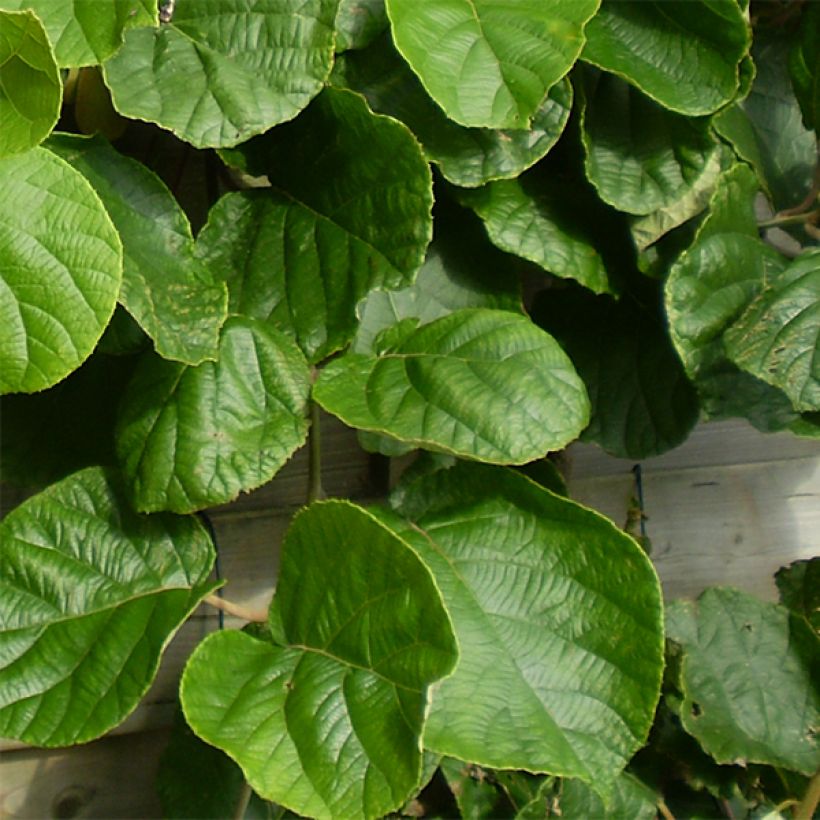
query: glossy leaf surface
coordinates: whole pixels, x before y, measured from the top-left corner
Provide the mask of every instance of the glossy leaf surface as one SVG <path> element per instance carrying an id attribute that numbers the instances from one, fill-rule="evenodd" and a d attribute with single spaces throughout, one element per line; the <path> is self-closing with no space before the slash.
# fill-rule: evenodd
<path id="1" fill-rule="evenodd" d="M 197 648 L 184 673 L 181 690 L 184 713 L 197 734 L 234 757 L 257 793 L 302 814 L 318 817 L 378 817 L 401 806 L 419 784 L 422 759 L 420 742 L 429 684 L 451 671 L 458 656 L 450 622 L 428 569 L 405 543 L 362 509 L 343 501 L 314 504 L 297 516 L 285 539 L 274 607 L 285 644 L 281 647 L 233 631 L 212 635 Z"/>
<path id="2" fill-rule="evenodd" d="M 155 677 L 161 653 L 178 627 L 214 585 L 207 581 L 214 555 L 208 536 L 196 519 L 165 515 L 146 517 L 133 513 L 116 477 L 96 467 L 74 474 L 20 505 L 0 523 L 0 624 L 0 735 L 39 745 L 60 746 L 90 741 L 120 723 L 135 707 Z"/>
<path id="3" fill-rule="evenodd" d="M 734 99 L 739 87 L 739 63 L 748 51 L 750 40 L 749 27 L 737 2 L 726 0 L 605 0 L 600 10 L 586 27 L 587 42 L 582 55 L 583 59 L 626 79 L 667 109 L 694 116 L 712 113 Z"/>
<path id="4" fill-rule="evenodd" d="M 122 244 L 100 200 L 86 180 L 62 160 L 40 147 L 26 153 L 0 159 L 0 297 L 0 393 L 38 391 L 54 385 L 79 366 L 92 352 L 113 313 L 122 278 Z"/>
<path id="5" fill-rule="evenodd" d="M 754 237 L 758 237 L 758 228 L 754 205 L 755 197 L 760 188 L 760 182 L 752 169 L 745 163 L 737 162 L 720 174 L 709 202 L 708 213 L 697 230 L 696 239 L 702 239 L 719 233 L 739 233 Z"/>
<path id="6" fill-rule="evenodd" d="M 65 134 L 52 137 L 47 146 L 85 176 L 98 193 L 118 231 L 124 245 L 124 274 L 119 300 L 151 338 L 158 353 L 165 358 L 193 365 L 216 357 L 220 328 L 226 317 L 227 298 L 225 285 L 214 278 L 194 257 L 194 243 L 188 219 L 172 195 L 160 180 L 141 163 L 121 155 L 102 138 L 86 139 Z"/>
<path id="7" fill-rule="evenodd" d="M 141 511 L 167 510 L 189 512 L 233 500 L 242 491 L 251 490 L 270 480 L 307 436 L 306 405 L 309 389 L 309 369 L 300 352 L 287 337 L 255 320 L 231 317 L 223 328 L 217 362 L 206 362 L 194 367 L 164 360 L 149 353 L 142 358 L 122 400 L 116 431 L 116 450 L 136 506 Z"/>
<path id="8" fill-rule="evenodd" d="M 820 700 L 812 674 L 812 662 L 816 669 L 816 643 L 805 622 L 790 618 L 786 608 L 758 600 L 738 590 L 715 588 L 702 593 L 697 603 L 677 601 L 667 611 L 668 636 L 683 647 L 682 680 L 684 699 L 681 709 L 682 724 L 719 763 L 765 763 L 809 774 L 820 766 L 820 750 L 815 732 L 820 718 Z"/>
<path id="9" fill-rule="evenodd" d="M 492 0 L 386 0 L 394 42 L 430 95 L 453 121 L 469 127 L 506 128 L 527 128 L 549 89 L 569 71 L 583 48 L 583 27 L 597 9 L 601 0 L 520 0 L 515 5 L 497 3 Z"/>
<path id="10" fill-rule="evenodd" d="M 461 653 L 455 673 L 437 686 L 424 736 L 425 747 L 483 765 L 579 777 L 605 791 L 646 736 L 658 698 L 663 644 L 660 589 L 652 566 L 637 544 L 602 516 L 543 489 L 514 471 L 463 463 L 403 487 L 397 511 L 412 517 L 416 525 L 402 531 L 432 571 L 452 618 Z"/>
<path id="11" fill-rule="evenodd" d="M 565 354 L 553 339 L 519 314 L 486 309 L 463 309 L 416 329 L 395 347 L 377 356 L 351 353 L 328 364 L 314 386 L 313 399 L 352 427 L 386 434 L 421 447 L 496 463 L 525 463 L 560 448 L 573 439 L 588 422 L 589 405 L 585 389 Z"/>
<path id="12" fill-rule="evenodd" d="M 0 10 L 0 97 L 0 157 L 25 151 L 39 144 L 54 127 L 59 116 L 62 97 L 62 82 L 46 33 L 39 19 L 29 11 L 15 13 Z"/>
<path id="13" fill-rule="evenodd" d="M 157 123 L 196 147 L 217 147 L 234 145 L 296 116 L 321 89 L 332 64 L 335 0 L 266 0 L 251 4 L 228 0 L 176 0 L 171 22 L 156 29 L 129 30 L 123 48 L 103 66 L 106 83 L 111 90 L 115 108 L 125 116 Z"/>

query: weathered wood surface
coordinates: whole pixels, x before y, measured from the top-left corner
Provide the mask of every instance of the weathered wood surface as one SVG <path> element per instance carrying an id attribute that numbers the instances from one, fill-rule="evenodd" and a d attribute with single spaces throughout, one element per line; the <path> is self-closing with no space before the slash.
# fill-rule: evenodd
<path id="1" fill-rule="evenodd" d="M 798 439 L 786 433 L 767 437 L 738 421 L 700 426 L 680 449 L 641 463 L 648 533 L 653 543 L 653 555 L 668 598 L 695 595 L 710 584 L 730 584 L 770 598 L 775 597 L 771 574 L 783 564 L 820 553 L 820 442 Z M 151 784 L 174 708 L 177 681 L 187 656 L 206 633 L 218 627 L 215 612 L 203 606 L 180 631 L 167 651 L 158 678 L 135 713 L 111 736 L 71 751 L 24 750 L 19 743 L 0 743 L 5 750 L 0 766 L 0 817 L 19 818 L 57 817 L 54 806 L 72 785 L 95 798 L 77 808 L 76 817 L 156 817 L 157 805 Z M 277 564 L 277 548 L 291 516 L 304 499 L 307 479 L 306 455 L 300 452 L 271 484 L 209 514 L 216 532 L 226 598 L 254 608 L 264 608 L 271 597 Z M 613 459 L 591 445 L 574 446 L 571 455 L 570 487 L 572 496 L 623 525 L 634 489 L 633 462 Z M 356 434 L 331 420 L 324 420 L 324 481 L 328 494 L 370 498 L 378 491 L 373 462 L 356 447 Z"/>

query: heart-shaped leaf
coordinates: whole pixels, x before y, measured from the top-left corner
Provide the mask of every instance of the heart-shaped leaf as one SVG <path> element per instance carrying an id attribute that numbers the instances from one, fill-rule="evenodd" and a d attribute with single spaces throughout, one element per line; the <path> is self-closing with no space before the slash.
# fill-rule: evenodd
<path id="1" fill-rule="evenodd" d="M 453 121 L 469 127 L 527 129 L 551 86 L 568 73 L 582 49 L 584 26 L 597 10 L 601 0 L 519 0 L 514 4 L 499 4 L 489 0 L 387 0 L 386 4 L 396 45 L 431 96 Z"/>
<path id="2" fill-rule="evenodd" d="M 87 742 L 119 724 L 136 706 L 154 678 L 162 651 L 183 621 L 214 585 L 207 580 L 215 556 L 209 538 L 196 519 L 165 515 L 143 517 L 132 512 L 117 479 L 99 468 L 90 468 L 66 478 L 14 509 L 0 525 L 0 735 L 39 745 L 60 746 Z"/>
<path id="3" fill-rule="evenodd" d="M 452 619 L 461 655 L 454 674 L 437 686 L 424 735 L 425 748 L 484 765 L 579 777 L 605 792 L 647 736 L 658 698 L 663 660 L 661 589 L 651 563 L 633 540 L 600 515 L 543 489 L 515 471 L 462 463 L 404 486 L 399 512 L 411 514 L 416 525 L 400 530 L 432 571 Z"/>
<path id="4" fill-rule="evenodd" d="M 799 36 L 789 55 L 789 70 L 795 92 L 803 117 L 803 123 L 807 129 L 817 131 L 820 126 L 820 8 L 815 4 L 805 4 L 801 21 Z"/>
<path id="5" fill-rule="evenodd" d="M 226 286 L 220 281 L 216 281 L 194 256 L 194 244 L 188 219 L 172 195 L 158 178 L 142 164 L 118 153 L 104 139 L 59 135 L 49 140 L 48 147 L 68 161 L 85 176 L 100 196 L 120 235 L 124 248 L 124 275 L 119 300 L 152 339 L 158 353 L 163 357 L 193 365 L 216 357 L 220 328 L 226 317 Z"/>
<path id="6" fill-rule="evenodd" d="M 314 386 L 313 399 L 352 427 L 386 434 L 421 447 L 496 463 L 525 463 L 564 446 L 578 435 L 588 422 L 589 406 L 586 391 L 567 357 L 555 340 L 518 313 L 479 308 L 459 310 L 411 332 L 398 346 L 379 355 L 348 354 L 328 364 Z"/>
<path id="7" fill-rule="evenodd" d="M 310 376 L 307 364 L 297 347 L 284 335 L 258 321 L 236 317 L 225 322 L 220 341 L 218 361 L 189 366 L 161 359 L 150 353 L 141 360 L 121 402 L 116 431 L 116 449 L 138 510 L 145 511 L 165 510 L 189 512 L 233 500 L 239 492 L 251 490 L 270 480 L 305 439 L 307 432 L 306 405 L 310 387 Z"/>
<path id="8" fill-rule="evenodd" d="M 57 62 L 62 67 L 76 67 L 98 64 L 109 58 L 122 44 L 125 28 L 156 25 L 157 21 L 157 3 L 153 0 L 109 0 L 103 4 L 96 0 L 17 0 L 0 0 L 1 7 L 9 9 L 31 9 L 42 22 L 49 40 L 53 46 Z"/>
<path id="9" fill-rule="evenodd" d="M 26 151 L 42 142 L 55 125 L 59 116 L 62 99 L 62 84 L 58 68 L 45 31 L 39 19 L 31 11 L 9 12 L 0 10 L 0 105 L 0 157 Z"/>
<path id="10" fill-rule="evenodd" d="M 197 147 L 232 146 L 296 116 L 321 89 L 332 65 L 336 0 L 264 0 L 251 4 L 222 0 L 204 3 L 199 0 L 175 0 L 172 21 L 156 29 L 138 29 L 127 32 L 123 48 L 104 65 L 105 82 L 111 90 L 114 106 L 123 115 L 156 123 Z"/>
<path id="11" fill-rule="evenodd" d="M 317 817 L 379 817 L 401 806 L 418 786 L 421 775 L 421 736 L 428 699 L 427 686 L 451 672 L 458 655 L 450 621 L 429 571 L 407 544 L 362 509 L 342 500 L 314 504 L 296 517 L 284 541 L 279 578 L 273 606 L 285 646 L 276 645 L 232 631 L 212 635 L 195 650 L 182 677 L 181 696 L 186 717 L 196 733 L 234 758 L 257 793 L 301 814 Z"/>
<path id="12" fill-rule="evenodd" d="M 681 677 L 684 699 L 679 713 L 684 726 L 719 763 L 764 763 L 811 775 L 820 765 L 820 749 L 816 735 L 820 712 L 820 699 L 811 673 L 816 672 L 816 641 L 805 621 L 791 617 L 783 606 L 763 602 L 737 589 L 715 588 L 702 593 L 697 603 L 677 601 L 667 609 L 667 628 L 669 637 L 683 646 Z"/>
<path id="13" fill-rule="evenodd" d="M 748 52 L 751 39 L 750 28 L 738 3 L 732 0 L 604 0 L 600 10 L 587 26 L 585 32 L 587 41 L 582 55 L 583 59 L 626 79 L 666 108 L 694 116 L 713 113 L 731 101 L 739 90 L 739 65 Z"/>
<path id="14" fill-rule="evenodd" d="M 363 49 L 388 27 L 388 22 L 384 0 L 339 0 L 335 26 L 336 30 L 336 48 L 337 52 L 345 51 L 349 49 Z"/>
<path id="15" fill-rule="evenodd" d="M 474 187 L 495 179 L 515 177 L 543 157 L 555 143 L 566 125 L 572 105 L 572 87 L 566 78 L 550 88 L 545 99 L 533 116 L 532 128 L 528 130 L 495 130 L 487 128 L 467 128 L 451 121 L 433 101 L 396 51 L 389 36 L 385 35 L 364 51 L 347 54 L 337 60 L 331 78 L 332 82 L 362 93 L 374 110 L 393 116 L 407 124 L 420 141 L 428 158 L 437 164 L 445 177 L 456 185 Z"/>
<path id="16" fill-rule="evenodd" d="M 820 411 L 820 250 L 811 250 L 802 254 L 785 269 L 766 283 L 756 298 L 724 334 L 727 356 L 739 366 L 759 379 L 783 390 L 798 412 Z"/>
<path id="17" fill-rule="evenodd" d="M 0 393 L 38 391 L 56 384 L 89 357 L 113 313 L 122 278 L 122 246 L 114 226 L 94 190 L 82 176 L 62 160 L 41 147 L 25 153 L 0 159 L 0 294 Z"/>

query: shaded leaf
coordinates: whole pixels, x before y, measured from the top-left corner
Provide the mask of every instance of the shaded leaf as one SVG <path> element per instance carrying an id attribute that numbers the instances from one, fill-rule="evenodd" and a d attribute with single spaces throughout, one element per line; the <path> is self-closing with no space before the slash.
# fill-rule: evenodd
<path id="1" fill-rule="evenodd" d="M 820 411 L 820 249 L 803 253 L 786 268 L 766 282 L 755 299 L 724 334 L 727 355 L 739 366 L 761 380 L 783 390 L 797 411 L 805 412 Z"/>
<path id="2" fill-rule="evenodd" d="M 808 129 L 817 131 L 820 126 L 820 9 L 814 4 L 806 4 L 803 10 L 798 37 L 789 54 L 789 70 L 796 97 L 800 106 L 804 125 Z"/>
<path id="3" fill-rule="evenodd" d="M 550 88 L 543 102 L 533 115 L 532 127 L 528 130 L 495 130 L 487 128 L 467 128 L 454 122 L 430 99 L 423 87 L 396 51 L 389 36 L 385 35 L 364 51 L 345 55 L 336 62 L 330 81 L 362 93 L 374 110 L 393 116 L 407 124 L 420 141 L 428 158 L 437 164 L 445 177 L 456 185 L 475 187 L 495 179 L 515 177 L 543 157 L 555 143 L 566 125 L 572 105 L 572 87 L 566 78 Z"/>
<path id="4" fill-rule="evenodd" d="M 129 30 L 123 48 L 103 66 L 105 80 L 111 91 L 115 108 L 125 116 L 157 123 L 196 147 L 233 146 L 296 116 L 321 89 L 332 65 L 336 0 L 262 0 L 251 5 L 222 0 L 205 3 L 195 0 L 176 0 L 172 21 L 157 28 Z"/>
<path id="5" fill-rule="evenodd" d="M 287 646 L 276 646 L 232 631 L 211 635 L 194 651 L 183 676 L 181 692 L 184 713 L 197 734 L 238 761 L 252 787 L 263 796 L 303 814 L 324 817 L 378 817 L 401 806 L 419 784 L 422 772 L 421 737 L 429 683 L 451 672 L 458 654 L 449 619 L 429 571 L 406 544 L 362 509 L 342 500 L 315 504 L 298 514 L 285 538 L 274 606 Z"/>
<path id="6" fill-rule="evenodd" d="M 97 194 L 83 177 L 68 164 L 41 147 L 28 152 L 0 159 L 0 280 L 0 393 L 38 391 L 52 386 L 76 369 L 92 352 L 113 313 L 122 278 L 122 244 Z"/>
<path id="7" fill-rule="evenodd" d="M 52 50 L 40 20 L 31 11 L 9 12 L 0 10 L 0 157 L 26 151 L 40 143 L 50 132 L 58 120 L 62 98 L 62 83 Z"/>
<path id="8" fill-rule="evenodd" d="M 336 51 L 343 51 L 364 48 L 384 31 L 388 26 L 388 22 L 384 0 L 339 0 L 335 26 L 336 30 Z"/>
<path id="9" fill-rule="evenodd" d="M 610 820 L 654 820 L 657 816 L 657 795 L 648 787 L 630 774 L 623 773 L 619 776 L 614 784 L 612 797 L 605 805 L 600 796 L 589 786 L 577 779 L 563 781 L 559 801 L 561 817 L 571 820 L 587 820 L 594 817 L 606 818 Z"/>
<path id="10" fill-rule="evenodd" d="M 387 0 L 386 5 L 396 46 L 432 97 L 452 120 L 468 127 L 507 128 L 527 128 L 550 88 L 568 73 L 582 49 L 584 26 L 597 10 L 601 0 L 520 0 L 513 6 L 488 0 Z"/>
<path id="11" fill-rule="evenodd" d="M 600 10 L 587 26 L 585 33 L 588 39 L 581 58 L 605 70 L 623 77 L 667 109 L 694 116 L 711 114 L 731 101 L 739 90 L 739 64 L 749 50 L 750 28 L 738 4 L 732 0 L 611 0 L 604 0 Z"/>
<path id="12" fill-rule="evenodd" d="M 775 578 L 780 597 L 781 603 L 793 612 L 806 620 L 815 632 L 820 635 L 820 556 L 812 559 L 793 562 L 788 567 L 783 567 L 776 573 Z"/>
<path id="13" fill-rule="evenodd" d="M 460 816 L 466 820 L 489 820 L 509 815 L 509 806 L 504 794 L 488 779 L 487 774 L 481 768 L 453 758 L 444 757 L 441 761 L 440 768 L 456 801 Z"/>
<path id="14" fill-rule="evenodd" d="M 164 515 L 145 517 L 133 513 L 116 478 L 98 467 L 77 472 L 20 505 L 0 523 L 0 624 L 0 735 L 38 745 L 63 746 L 92 740 L 120 723 L 136 706 L 156 675 L 161 653 L 177 629 L 214 585 L 207 581 L 214 555 L 208 536 L 196 519 Z"/>
<path id="15" fill-rule="evenodd" d="M 387 434 L 417 446 L 485 461 L 521 464 L 560 448 L 575 438 L 587 423 L 589 407 L 584 387 L 558 343 L 523 316 L 505 311 L 464 308 L 413 331 L 399 346 L 378 356 L 350 353 L 328 364 L 314 386 L 313 399 L 350 426 Z"/>
<path id="16" fill-rule="evenodd" d="M 820 765 L 820 751 L 815 733 L 820 717 L 820 701 L 812 671 L 801 651 L 801 645 L 813 638 L 805 622 L 791 618 L 785 607 L 763 602 L 739 590 L 717 588 L 705 590 L 696 603 L 679 601 L 667 608 L 667 635 L 683 647 L 682 680 L 684 699 L 681 709 L 682 724 L 719 763 L 764 763 L 810 774 Z"/>
<path id="17" fill-rule="evenodd" d="M 121 402 L 116 431 L 116 450 L 137 509 L 144 511 L 166 510 L 189 512 L 233 500 L 242 491 L 249 491 L 269 481 L 307 437 L 306 405 L 310 387 L 309 367 L 293 343 L 277 331 L 251 319 L 231 318 L 226 322 L 221 335 L 218 361 L 189 366 L 161 359 L 150 353 L 143 356 Z"/>
<path id="18" fill-rule="evenodd" d="M 555 337 L 569 356 L 587 388 L 592 406 L 590 424 L 581 435 L 582 439 L 595 442 L 613 455 L 624 458 L 641 459 L 667 451 L 683 441 L 697 421 L 699 408 L 695 389 L 689 381 L 664 327 L 650 312 L 625 298 L 616 301 L 607 296 L 595 296 L 579 289 L 543 292 L 534 305 L 532 313 L 534 321 Z"/>
<path id="19" fill-rule="evenodd" d="M 172 195 L 154 174 L 137 161 L 120 155 L 102 138 L 85 138 L 65 134 L 52 137 L 47 146 L 85 176 L 100 196 L 122 240 L 124 248 L 124 275 L 119 300 L 151 338 L 158 353 L 165 358 L 192 364 L 216 358 L 220 327 L 226 318 L 226 285 L 216 280 L 194 257 L 194 244 L 188 220 Z"/>
<path id="20" fill-rule="evenodd" d="M 660 588 L 651 564 L 635 542 L 600 515 L 549 492 L 513 471 L 462 463 L 406 487 L 397 511 L 413 518 L 415 525 L 400 529 L 433 572 L 453 622 L 461 655 L 454 674 L 437 685 L 424 736 L 425 747 L 485 766 L 522 769 L 579 777 L 605 792 L 632 754 L 645 742 L 658 697 L 663 656 Z"/>

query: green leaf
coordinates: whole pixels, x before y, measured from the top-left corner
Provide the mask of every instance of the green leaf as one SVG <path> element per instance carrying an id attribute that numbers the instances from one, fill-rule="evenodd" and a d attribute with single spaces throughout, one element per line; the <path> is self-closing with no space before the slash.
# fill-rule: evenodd
<path id="1" fill-rule="evenodd" d="M 194 519 L 165 515 L 146 517 L 133 513 L 115 477 L 99 468 L 90 468 L 70 476 L 20 505 L 0 523 L 0 624 L 0 735 L 43 746 L 63 746 L 89 741 L 119 724 L 136 706 L 156 675 L 160 655 L 176 630 L 214 585 L 207 581 L 215 555 L 204 528 Z"/>
<path id="2" fill-rule="evenodd" d="M 588 71 L 582 123 L 582 135 L 586 153 L 585 172 L 603 200 L 624 212 L 645 215 L 676 202 L 684 193 L 692 188 L 712 162 L 718 146 L 709 132 L 707 120 L 683 116 L 666 109 L 616 76 L 604 74 L 590 75 Z"/>
<path id="3" fill-rule="evenodd" d="M 437 164 L 445 177 L 456 185 L 475 187 L 495 179 L 515 177 L 543 157 L 555 143 L 566 125 L 572 105 L 572 87 L 567 78 L 550 87 L 546 97 L 535 113 L 530 130 L 495 130 L 487 128 L 467 128 L 452 121 L 428 96 L 423 87 L 396 51 L 389 36 L 385 35 L 364 51 L 345 55 L 337 60 L 330 81 L 363 94 L 373 109 L 397 118 L 407 124 L 420 141 L 428 158 Z"/>
<path id="4" fill-rule="evenodd" d="M 781 603 L 797 615 L 805 619 L 814 631 L 820 636 L 820 556 L 808 560 L 796 561 L 786 567 L 782 567 L 775 575 L 775 579 L 778 589 Z"/>
<path id="5" fill-rule="evenodd" d="M 810 250 L 803 253 L 784 270 L 765 283 L 763 289 L 742 315 L 726 332 L 724 336 L 727 354 L 737 365 L 761 380 L 783 390 L 798 412 L 820 411 L 820 250 Z"/>
<path id="6" fill-rule="evenodd" d="M 487 777 L 487 773 L 478 767 L 462 761 L 446 757 L 441 760 L 440 768 L 456 801 L 460 817 L 469 820 L 491 820 L 495 818 L 507 816 L 509 805 L 503 792 Z"/>
<path id="7" fill-rule="evenodd" d="M 211 635 L 194 652 L 182 677 L 181 696 L 186 718 L 199 736 L 233 756 L 258 794 L 302 814 L 318 817 L 377 817 L 399 808 L 418 786 L 421 775 L 421 736 L 430 683 L 450 673 L 458 655 L 450 621 L 429 571 L 409 546 L 365 511 L 343 500 L 313 504 L 297 516 L 285 539 L 273 610 L 281 620 L 286 646 L 276 646 L 233 631 Z"/>
<path id="8" fill-rule="evenodd" d="M 513 5 L 495 3 L 491 0 L 387 0 L 386 5 L 396 46 L 431 96 L 451 119 L 464 126 L 494 128 L 529 128 L 549 89 L 568 73 L 583 48 L 584 26 L 597 10 L 601 0 L 519 0 Z"/>
<path id="9" fill-rule="evenodd" d="M 87 138 L 61 134 L 51 138 L 47 146 L 87 178 L 102 200 L 121 237 L 124 248 L 124 275 L 119 300 L 151 338 L 158 353 L 165 358 L 192 364 L 216 357 L 220 328 L 226 317 L 226 286 L 220 281 L 216 281 L 194 256 L 194 244 L 188 219 L 172 195 L 158 178 L 141 163 L 121 155 L 101 137 Z"/>
<path id="10" fill-rule="evenodd" d="M 336 48 L 337 52 L 345 51 L 351 49 L 361 49 L 366 47 L 388 27 L 388 22 L 384 0 L 339 0 L 335 26 L 336 30 Z"/>
<path id="11" fill-rule="evenodd" d="M 739 233 L 754 237 L 758 236 L 757 220 L 754 207 L 754 201 L 760 187 L 760 182 L 752 169 L 744 163 L 737 162 L 720 174 L 710 200 L 706 217 L 698 228 L 696 236 L 698 240 L 720 233 Z"/>
<path id="12" fill-rule="evenodd" d="M 624 773 L 615 780 L 612 797 L 606 805 L 595 791 L 583 782 L 576 779 L 566 780 L 562 783 L 559 804 L 562 818 L 569 820 L 586 820 L 597 817 L 613 820 L 654 820 L 658 815 L 656 803 L 658 798 L 650 788 L 631 775 Z"/>
<path id="13" fill-rule="evenodd" d="M 332 65 L 336 0 L 262 0 L 251 5 L 225 0 L 175 0 L 172 22 L 157 29 L 129 30 L 123 47 L 102 69 L 116 109 L 125 116 L 157 123 L 197 147 L 233 146 L 296 116 L 321 89 Z"/>
<path id="14" fill-rule="evenodd" d="M 684 698 L 681 710 L 682 724 L 719 763 L 766 763 L 811 775 L 820 765 L 820 751 L 815 733 L 820 717 L 820 700 L 811 668 L 803 654 L 800 647 L 814 638 L 804 621 L 789 618 L 789 612 L 781 606 L 762 602 L 739 590 L 715 588 L 705 591 L 696 602 L 675 602 L 667 610 L 667 629 L 670 638 L 682 645 L 684 653 L 681 670 Z"/>
<path id="15" fill-rule="evenodd" d="M 514 471 L 463 463 L 438 472 L 406 489 L 398 512 L 411 515 L 416 524 L 401 531 L 433 572 L 453 622 L 461 656 L 454 674 L 437 686 L 425 731 L 424 747 L 482 765 L 580 777 L 604 792 L 645 740 L 658 698 L 663 660 L 662 610 L 659 583 L 649 560 L 633 540 L 600 515 L 545 490 Z"/>
<path id="16" fill-rule="evenodd" d="M 796 97 L 800 106 L 804 124 L 807 129 L 818 131 L 820 127 L 820 9 L 814 4 L 806 4 L 803 11 L 798 38 L 791 50 L 789 57 L 789 70 Z"/>
<path id="17" fill-rule="evenodd" d="M 584 60 L 622 77 L 669 110 L 694 116 L 710 114 L 732 101 L 739 89 L 739 64 L 749 50 L 750 28 L 736 0 L 614 0 L 604 0 L 602 8 L 586 27 L 587 42 L 582 55 Z"/>
<path id="18" fill-rule="evenodd" d="M 83 177 L 62 160 L 40 147 L 26 153 L 0 159 L 0 292 L 0 393 L 40 391 L 57 383 L 89 357 L 113 313 L 122 277 L 122 244 L 97 194 Z"/>
<path id="19" fill-rule="evenodd" d="M 0 0 L 0 6 L 7 9 L 31 9 L 42 22 L 60 67 L 74 67 L 94 65 L 103 62 L 115 53 L 122 43 L 126 28 L 157 25 L 157 4 L 152 0 L 110 0 L 104 3 L 92 0 Z"/>
<path id="20" fill-rule="evenodd" d="M 116 450 L 138 511 L 170 510 L 176 512 L 189 512 L 233 500 L 242 491 L 248 491 L 268 482 L 305 440 L 307 431 L 306 407 L 310 386 L 308 365 L 295 345 L 279 332 L 255 320 L 236 317 L 225 322 L 220 341 L 218 361 L 189 366 L 161 359 L 150 353 L 143 357 L 120 405 L 116 433 Z"/>
<path id="21" fill-rule="evenodd" d="M 321 373 L 312 393 L 316 402 L 351 426 L 386 434 L 421 447 L 496 463 L 525 463 L 564 446 L 579 434 L 588 422 L 589 405 L 585 389 L 565 354 L 553 339 L 520 314 L 479 308 L 460 310 L 415 330 L 398 347 L 379 356 L 350 353 L 330 363 Z"/>
<path id="22" fill-rule="evenodd" d="M 617 301 L 607 296 L 596 296 L 578 289 L 544 291 L 533 307 L 533 320 L 555 337 L 569 356 L 587 388 L 592 406 L 591 422 L 582 435 L 583 440 L 595 442 L 616 457 L 641 459 L 662 453 L 683 442 L 698 419 L 699 405 L 694 387 L 689 381 L 664 327 L 656 317 L 627 298 Z"/>
<path id="23" fill-rule="evenodd" d="M 59 117 L 62 98 L 62 84 L 56 62 L 44 29 L 38 18 L 31 11 L 15 12 L 0 11 L 0 157 L 26 151 L 42 142 L 54 127 Z"/>

